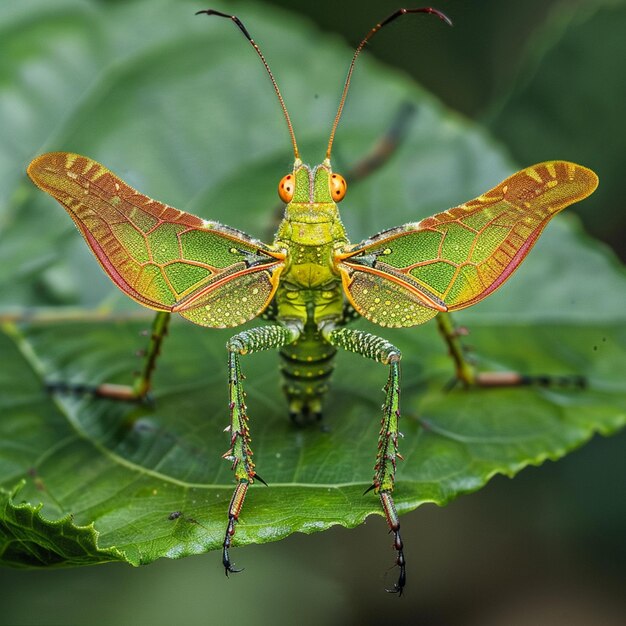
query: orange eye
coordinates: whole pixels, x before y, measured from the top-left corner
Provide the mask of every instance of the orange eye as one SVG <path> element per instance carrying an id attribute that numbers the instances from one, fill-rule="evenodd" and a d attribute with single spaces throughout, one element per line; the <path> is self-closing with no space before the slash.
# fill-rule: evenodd
<path id="1" fill-rule="evenodd" d="M 283 177 L 280 182 L 278 186 L 278 193 L 280 198 L 283 202 L 288 203 L 292 200 L 294 193 L 295 186 L 295 182 L 293 174 L 288 174 Z"/>
<path id="2" fill-rule="evenodd" d="M 330 180 L 330 187 L 331 195 L 334 201 L 337 202 L 341 201 L 344 197 L 346 193 L 347 189 L 347 184 L 344 178 L 340 174 L 332 173 Z"/>

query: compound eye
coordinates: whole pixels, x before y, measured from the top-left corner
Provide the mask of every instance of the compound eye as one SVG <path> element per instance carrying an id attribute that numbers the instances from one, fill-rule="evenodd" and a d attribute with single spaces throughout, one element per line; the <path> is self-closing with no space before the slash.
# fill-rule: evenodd
<path id="1" fill-rule="evenodd" d="M 344 197 L 346 193 L 347 189 L 347 184 L 344 178 L 339 174 L 333 173 L 330 178 L 330 188 L 332 199 L 337 202 L 341 201 Z"/>
<path id="2" fill-rule="evenodd" d="M 295 179 L 293 174 L 286 174 L 281 180 L 278 186 L 278 193 L 280 198 L 283 202 L 287 203 L 291 202 L 294 194 L 295 186 Z"/>

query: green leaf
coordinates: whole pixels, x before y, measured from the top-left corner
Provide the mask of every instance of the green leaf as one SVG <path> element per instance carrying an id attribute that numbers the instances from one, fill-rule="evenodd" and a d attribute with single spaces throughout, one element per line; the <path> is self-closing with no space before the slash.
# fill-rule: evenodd
<path id="1" fill-rule="evenodd" d="M 283 118 L 257 58 L 231 23 L 192 15 L 198 6 L 190 2 L 103 3 L 62 0 L 53 4 L 34 1 L 0 6 L 4 53 L 0 63 L 0 112 L 10 133 L 0 135 L 0 300 L 6 312 L 0 336 L 0 485 L 4 486 L 0 527 L 5 561 L 27 565 L 123 560 L 133 564 L 203 552 L 221 546 L 233 481 L 228 463 L 220 458 L 227 447 L 226 331 L 211 331 L 180 322 L 173 326 L 156 374 L 153 407 L 45 394 L 43 380 L 89 383 L 131 381 L 149 318 L 134 319 L 141 308 L 116 293 L 59 206 L 32 187 L 23 174 L 29 159 L 46 150 L 77 151 L 99 160 L 140 190 L 173 205 L 261 236 L 271 227 L 278 181 L 290 166 L 291 153 Z M 383 333 L 403 350 L 403 440 L 396 495 L 397 508 L 403 513 L 425 502 L 445 503 L 459 494 L 477 489 L 496 473 L 514 474 L 524 466 L 558 458 L 596 433 L 611 434 L 626 422 L 624 272 L 610 255 L 579 232 L 576 222 L 566 216 L 552 224 L 518 274 L 501 291 L 458 317 L 471 327 L 480 367 L 538 373 L 580 373 L 590 381 L 589 390 L 519 389 L 442 393 L 452 368 L 435 326 Z M 386 371 L 352 354 L 341 354 L 325 413 L 330 431 L 294 429 L 288 421 L 274 353 L 244 358 L 255 460 L 270 489 L 256 484 L 249 493 L 236 537 L 237 544 L 277 540 L 295 531 L 312 532 L 337 524 L 353 526 L 380 509 L 375 495 L 361 495 L 371 481 Z M 341 211 L 354 242 L 384 228 L 415 220 L 478 195 L 514 170 L 485 132 L 454 115 L 409 81 L 363 56 L 336 139 L 334 164 L 340 172 L 365 154 L 388 127 L 398 108 L 408 100 L 418 108 L 402 145 L 387 167 L 351 189 Z M 288 15 L 251 4 L 240 4 L 238 12 L 264 50 L 289 105 L 302 153 L 311 160 L 321 159 L 351 50 Z M 99 312 L 38 311 L 26 322 L 25 306 L 61 304 L 100 305 Z"/>
<path id="2" fill-rule="evenodd" d="M 163 556 L 178 557 L 220 547 L 226 511 L 233 486 L 229 464 L 219 457 L 227 448 L 226 372 L 223 345 L 227 335 L 182 323 L 174 325 L 155 379 L 155 407 L 134 407 L 101 400 L 51 397 L 42 390 L 42 379 L 78 382 L 128 381 L 138 361 L 133 353 L 141 343 L 140 322 L 43 321 L 18 328 L 6 324 L 0 347 L 12 366 L 2 377 L 0 468 L 4 484 L 27 481 L 18 496 L 31 504 L 31 514 L 42 502 L 44 518 L 54 520 L 72 514 L 75 525 L 95 524 L 102 560 L 111 560 L 114 550 L 135 566 Z M 401 513 L 427 502 L 444 504 L 459 494 L 480 488 L 494 473 L 514 474 L 524 466 L 558 458 L 590 438 L 594 432 L 611 434 L 626 422 L 626 385 L 618 367 L 626 352 L 625 324 L 487 326 L 474 326 L 472 340 L 481 347 L 482 367 L 512 367 L 531 372 L 583 373 L 591 384 L 589 390 L 521 389 L 442 392 L 451 368 L 433 325 L 407 333 L 396 332 L 386 335 L 403 347 L 403 462 L 399 467 L 395 501 Z M 286 406 L 280 394 L 276 354 L 251 355 L 244 363 L 255 455 L 260 474 L 271 486 L 254 485 L 236 535 L 238 544 L 276 540 L 295 532 L 313 532 L 337 524 L 353 526 L 380 509 L 376 495 L 362 496 L 371 479 L 385 372 L 380 366 L 351 354 L 340 354 L 333 389 L 327 402 L 326 419 L 331 431 L 294 429 L 286 418 Z M 21 530 L 34 544 L 41 538 L 26 526 Z M 30 547 L 22 556 L 25 563 L 34 564 Z M 14 532 L 5 520 L 1 527 L 11 538 Z M 91 542 L 84 558 L 95 558 Z M 10 558 L 18 561 L 17 543 Z M 77 563 L 75 553 L 66 563 Z"/>
<path id="3" fill-rule="evenodd" d="M 28 503 L 14 503 L 24 482 L 12 493 L 0 488 L 0 508 L 2 512 L 2 533 L 0 537 L 0 550 L 3 564 L 18 567 L 69 565 L 85 565 L 123 559 L 124 555 L 115 549 L 101 550 L 97 547 L 98 533 L 91 522 L 88 526 L 77 526 L 73 521 L 72 513 L 53 521 L 46 520 L 40 512 L 43 505 L 33 506 Z M 40 487 L 45 488 L 34 474 L 33 478 Z"/>

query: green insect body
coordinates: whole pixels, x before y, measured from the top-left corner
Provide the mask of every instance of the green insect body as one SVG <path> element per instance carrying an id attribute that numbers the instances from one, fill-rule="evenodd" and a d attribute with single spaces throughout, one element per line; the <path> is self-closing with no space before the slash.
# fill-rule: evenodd
<path id="1" fill-rule="evenodd" d="M 349 322 L 361 316 L 382 327 L 410 327 L 426 322 L 438 314 L 470 306 L 492 293 L 516 270 L 548 222 L 561 209 L 590 195 L 598 184 L 596 174 L 584 167 L 563 161 L 548 161 L 518 172 L 474 200 L 424 220 L 385 231 L 355 245 L 349 242 L 336 205 L 346 194 L 346 181 L 331 169 L 330 152 L 356 58 L 365 43 L 384 25 L 407 12 L 424 12 L 446 17 L 433 9 L 401 10 L 371 30 L 354 54 L 323 163 L 312 168 L 302 163 L 289 117 L 276 83 L 257 45 L 237 18 L 212 11 L 206 12 L 231 18 L 251 42 L 271 77 L 288 124 L 295 155 L 293 171 L 281 179 L 278 192 L 287 207 L 271 246 L 232 228 L 182 212 L 137 192 L 105 167 L 86 157 L 62 152 L 45 154 L 33 160 L 27 172 L 35 184 L 58 200 L 68 212 L 105 271 L 119 288 L 142 305 L 158 310 L 144 368 L 133 387 L 101 385 L 96 394 L 117 399 L 145 398 L 170 315 L 175 312 L 199 325 L 213 328 L 236 327 L 260 316 L 271 323 L 240 331 L 227 342 L 229 382 L 230 446 L 224 457 L 232 463 L 236 485 L 229 507 L 222 559 L 226 573 L 235 572 L 229 553 L 247 490 L 258 477 L 253 460 L 240 357 L 259 350 L 279 350 L 284 387 L 292 420 L 303 423 L 319 420 L 337 349 L 349 350 L 389 368 L 371 490 L 378 495 L 394 541 L 399 578 L 392 591 L 402 592 L 407 576 L 399 521 L 392 497 L 398 453 L 400 406 L 400 350 L 385 339 L 365 331 L 348 328 Z M 475 382 L 447 322 L 440 324 L 457 366 L 457 372 L 467 382 Z"/>
<path id="2" fill-rule="evenodd" d="M 330 184 L 331 171 L 329 162 L 312 169 L 296 161 L 292 177 L 296 180 L 293 198 L 286 207 L 284 218 L 279 227 L 274 243 L 275 248 L 289 251 L 275 298 L 275 317 L 279 322 L 297 324 L 301 332 L 296 341 L 282 348 L 280 353 L 283 360 L 282 373 L 285 380 L 284 389 L 288 399 L 290 414 L 295 421 L 311 417 L 320 418 L 322 411 L 322 398 L 328 388 L 327 381 L 332 372 L 336 349 L 325 340 L 319 327 L 325 321 L 343 319 L 344 299 L 334 257 L 336 251 L 348 243 L 347 236 L 339 215 L 338 208 L 331 195 Z"/>

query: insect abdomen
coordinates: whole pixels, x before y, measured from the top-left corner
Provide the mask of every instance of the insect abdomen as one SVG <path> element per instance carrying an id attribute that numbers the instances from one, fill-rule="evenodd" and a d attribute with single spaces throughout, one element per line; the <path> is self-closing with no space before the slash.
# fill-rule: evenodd
<path id="1" fill-rule="evenodd" d="M 284 381 L 283 388 L 288 401 L 290 415 L 293 420 L 299 422 L 304 422 L 321 418 L 323 398 L 328 389 L 328 383 L 334 368 L 334 357 L 337 350 L 323 339 L 315 324 L 308 323 L 305 327 L 301 336 L 297 341 L 282 348 L 280 352 L 281 360 L 281 370 Z"/>

